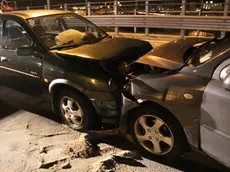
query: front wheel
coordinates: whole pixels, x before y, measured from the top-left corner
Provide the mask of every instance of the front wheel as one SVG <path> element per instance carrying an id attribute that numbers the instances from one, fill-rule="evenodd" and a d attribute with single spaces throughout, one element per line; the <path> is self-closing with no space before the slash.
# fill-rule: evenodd
<path id="1" fill-rule="evenodd" d="M 166 160 L 172 160 L 176 157 L 182 154 L 186 149 L 188 145 L 185 135 L 181 126 L 177 120 L 169 114 L 159 111 L 154 110 L 150 108 L 140 108 L 133 116 L 131 120 L 130 127 L 130 132 L 135 143 L 145 152 L 159 158 Z"/>
<path id="2" fill-rule="evenodd" d="M 86 131 L 92 129 L 96 129 L 99 125 L 99 119 L 93 107 L 91 102 L 83 95 L 80 93 L 69 90 L 64 90 L 59 93 L 58 99 L 56 104 L 56 108 L 59 114 L 65 123 L 71 128 L 75 130 L 82 131 Z"/>

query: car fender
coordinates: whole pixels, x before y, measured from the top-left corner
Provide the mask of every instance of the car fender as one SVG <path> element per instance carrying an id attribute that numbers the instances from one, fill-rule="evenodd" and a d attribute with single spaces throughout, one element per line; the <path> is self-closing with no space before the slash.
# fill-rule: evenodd
<path id="1" fill-rule="evenodd" d="M 66 79 L 56 79 L 52 81 L 49 85 L 49 93 L 53 94 L 52 93 L 52 91 L 54 87 L 58 84 L 62 84 L 70 86 L 77 89 L 78 90 L 82 92 L 84 89 L 84 88 L 77 84 L 73 82 Z"/>
<path id="2" fill-rule="evenodd" d="M 56 86 L 61 84 L 62 85 L 70 86 L 70 87 L 74 88 L 79 91 L 82 92 L 83 92 L 84 88 L 77 84 L 73 82 L 66 79 L 64 79 L 58 78 L 60 79 L 56 79 L 50 82 L 52 83 L 49 84 L 49 88 L 48 89 L 51 96 L 51 100 L 52 106 L 53 111 L 55 111 L 55 109 L 53 97 L 53 91 L 55 87 Z"/>
<path id="3" fill-rule="evenodd" d="M 139 96 L 138 99 L 132 99 L 132 100 L 125 96 L 127 95 L 123 94 L 122 95 L 122 105 L 121 114 L 122 114 L 120 118 L 120 127 L 119 129 L 124 133 L 128 133 L 129 131 L 129 126 L 128 122 L 129 120 L 128 118 L 139 108 L 141 108 L 146 106 L 150 107 L 149 106 L 157 105 L 155 106 L 160 107 L 163 109 L 168 109 L 167 104 L 163 103 L 165 102 L 159 99 L 159 94 L 155 95 L 152 94 L 152 91 L 151 93 L 151 98 L 148 97 L 143 95 L 144 96 Z"/>

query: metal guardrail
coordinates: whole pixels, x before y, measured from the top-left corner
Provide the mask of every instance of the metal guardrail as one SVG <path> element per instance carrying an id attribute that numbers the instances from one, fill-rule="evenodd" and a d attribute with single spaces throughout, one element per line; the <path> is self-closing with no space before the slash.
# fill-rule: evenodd
<path id="1" fill-rule="evenodd" d="M 181 0 L 180 3 L 169 3 L 167 4 L 161 0 L 116 0 L 112 1 L 97 2 L 77 3 L 72 4 L 52 5 L 48 5 L 49 3 L 44 7 L 47 9 L 59 9 L 80 11 L 84 11 L 84 15 L 90 20 L 94 23 L 100 26 L 115 27 L 115 32 L 117 36 L 119 33 L 119 27 L 133 27 L 135 33 L 137 28 L 145 28 L 145 34 L 148 35 L 149 33 L 149 28 L 156 28 L 177 29 L 181 29 L 181 37 L 185 37 L 185 30 L 198 30 L 219 31 L 224 35 L 226 31 L 230 31 L 230 17 L 228 17 L 229 10 L 230 0 L 223 0 L 222 2 L 214 3 L 214 1 L 208 3 L 206 1 L 202 3 L 195 3 L 188 0 Z M 36 9 L 36 7 L 27 7 L 27 9 Z M 98 13 L 103 14 L 108 14 L 106 15 L 98 15 Z M 124 15 L 128 13 L 130 15 Z M 219 16 L 212 16 L 217 15 Z"/>
<path id="2" fill-rule="evenodd" d="M 220 31 L 230 31 L 230 17 L 214 16 L 206 16 L 208 17 L 202 16 L 164 16 L 144 15 L 140 16 L 124 15 L 106 15 L 100 15 L 98 16 L 87 16 L 88 19 L 94 23 L 100 26 L 113 27 L 128 27 L 149 28 L 159 28 L 180 29 L 199 30 Z"/>
<path id="3" fill-rule="evenodd" d="M 100 26 L 111 26 L 115 27 L 115 32 L 117 36 L 119 32 L 119 27 L 134 27 L 134 30 L 139 27 L 140 28 L 145 28 L 146 35 L 150 34 L 149 33 L 149 28 L 158 28 L 177 29 L 181 29 L 181 37 L 185 36 L 185 29 L 194 30 L 221 31 L 221 35 L 224 36 L 226 31 L 230 31 L 230 17 L 228 17 L 229 7 L 230 2 L 227 0 L 222 4 L 223 9 L 223 16 L 201 16 L 201 10 L 199 16 L 186 16 L 186 4 L 187 6 L 186 0 L 181 0 L 181 7 L 180 5 L 181 10 L 180 15 L 155 15 L 157 14 L 150 15 L 150 0 L 142 0 L 144 3 L 144 15 L 117 15 L 119 7 L 117 1 L 114 1 L 114 7 L 113 9 L 114 15 L 104 16 L 103 15 L 97 16 L 89 16 L 91 15 L 89 12 L 87 17 L 93 22 Z M 90 11 L 90 6 L 88 6 L 88 11 Z M 204 5 L 205 4 L 201 4 L 203 9 Z"/>
<path id="4" fill-rule="evenodd" d="M 119 27 L 132 27 L 150 29 L 148 28 L 153 28 L 176 29 L 181 29 L 181 37 L 185 36 L 184 30 L 191 30 L 214 31 L 218 31 L 222 32 L 222 36 L 226 31 L 230 31 L 230 17 L 216 16 L 206 16 L 208 17 L 202 16 L 160 16 L 148 15 L 138 16 L 124 15 L 122 16 L 118 15 L 114 16 L 114 15 L 103 16 L 99 15 L 101 16 L 87 16 L 88 19 L 94 23 L 100 26 L 110 27 L 114 27 L 118 29 L 115 30 L 117 36 L 119 33 Z M 146 33 L 148 36 L 148 29 Z"/>

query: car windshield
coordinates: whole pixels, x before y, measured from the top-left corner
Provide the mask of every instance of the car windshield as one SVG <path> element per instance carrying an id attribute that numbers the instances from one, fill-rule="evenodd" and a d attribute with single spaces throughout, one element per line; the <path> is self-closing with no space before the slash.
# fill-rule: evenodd
<path id="1" fill-rule="evenodd" d="M 27 21 L 32 28 L 35 33 L 39 38 L 43 42 L 51 49 L 66 47 L 70 46 L 79 45 L 86 43 L 93 43 L 106 37 L 107 35 L 104 31 L 84 18 L 75 14 L 63 14 L 59 15 L 55 15 L 45 16 L 28 19 Z"/>
<path id="2" fill-rule="evenodd" d="M 229 49 L 230 49 L 230 38 L 226 37 L 228 38 L 218 39 L 214 39 L 208 42 L 202 46 L 194 53 L 188 58 L 190 59 L 189 64 L 197 66 L 202 64 L 220 55 Z"/>

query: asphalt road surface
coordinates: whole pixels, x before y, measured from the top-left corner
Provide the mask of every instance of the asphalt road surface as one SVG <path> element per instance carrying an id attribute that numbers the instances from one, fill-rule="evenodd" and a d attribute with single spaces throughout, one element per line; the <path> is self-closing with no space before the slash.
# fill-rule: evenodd
<path id="1" fill-rule="evenodd" d="M 47 171 L 84 172 L 111 172 L 115 171 L 128 172 L 140 172 L 148 171 L 155 172 L 159 171 L 164 172 L 191 171 L 191 172 L 206 171 L 211 172 L 223 170 L 222 166 L 206 157 L 193 153 L 185 158 L 180 158 L 169 164 L 163 164 L 151 158 L 140 154 L 134 145 L 123 137 L 115 134 L 117 132 L 91 131 L 87 134 L 71 130 L 67 126 L 55 121 L 55 114 L 35 114 L 27 111 L 14 108 L 1 101 L 0 114 L 0 172 L 28 172 L 32 171 L 39 172 Z"/>
<path id="2" fill-rule="evenodd" d="M 142 172 L 146 171 L 155 172 L 166 172 L 189 171 L 193 172 L 206 171 L 210 172 L 223 171 L 228 171 L 222 165 L 202 154 L 196 153 L 191 153 L 187 154 L 183 157 L 177 159 L 172 163 L 168 164 L 164 164 L 156 159 L 140 154 L 136 147 L 130 142 L 122 136 L 116 134 L 116 131 L 91 131 L 88 133 L 81 133 L 71 130 L 66 126 L 56 121 L 56 115 L 47 113 L 37 114 L 23 110 L 18 109 L 11 106 L 0 100 L 0 172 L 43 172 L 47 171 L 51 172 L 55 171 L 76 172 L 111 172 L 115 171 L 128 172 Z M 148 40 L 155 47 L 156 47 L 167 42 L 172 38 L 158 41 L 154 40 Z"/>

